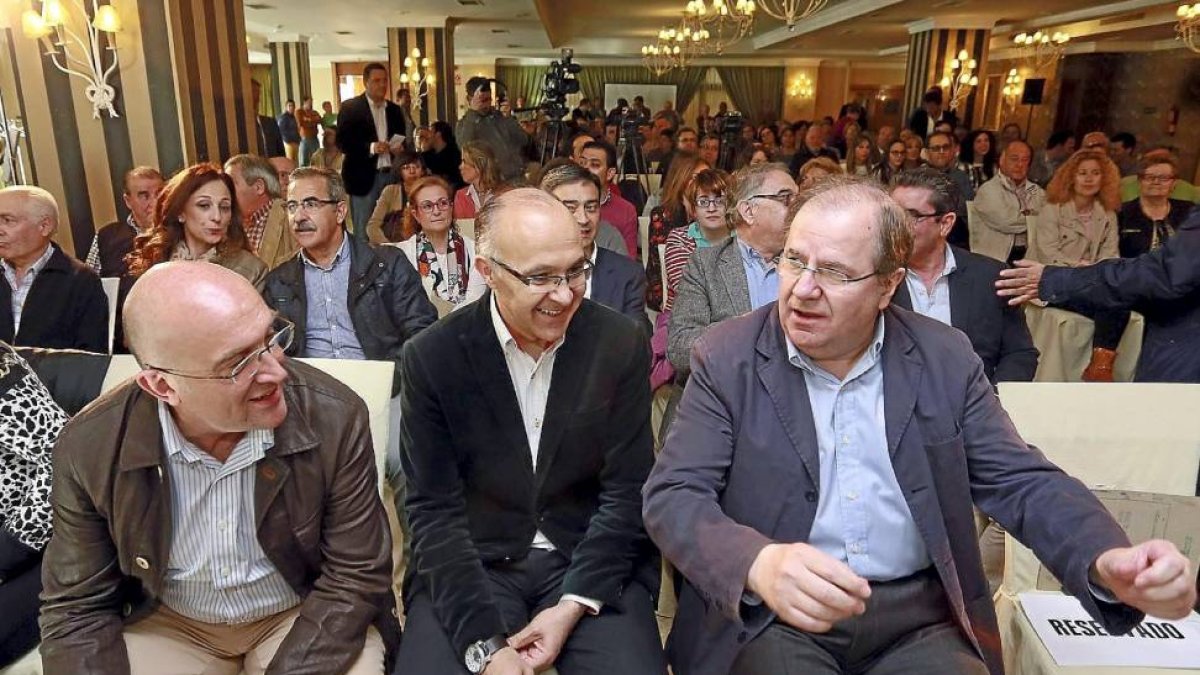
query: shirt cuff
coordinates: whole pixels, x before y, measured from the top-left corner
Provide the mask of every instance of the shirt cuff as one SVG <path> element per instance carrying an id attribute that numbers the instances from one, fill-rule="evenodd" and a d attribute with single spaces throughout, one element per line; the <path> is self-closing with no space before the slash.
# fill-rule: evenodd
<path id="1" fill-rule="evenodd" d="M 583 606 L 590 615 L 597 615 L 603 607 L 603 603 L 594 599 L 588 598 L 573 594 L 564 594 L 561 599 L 575 602 Z"/>
<path id="2" fill-rule="evenodd" d="M 1089 578 L 1088 585 L 1088 589 L 1092 596 L 1098 601 L 1110 604 L 1121 604 L 1121 601 L 1108 590 L 1095 584 Z"/>

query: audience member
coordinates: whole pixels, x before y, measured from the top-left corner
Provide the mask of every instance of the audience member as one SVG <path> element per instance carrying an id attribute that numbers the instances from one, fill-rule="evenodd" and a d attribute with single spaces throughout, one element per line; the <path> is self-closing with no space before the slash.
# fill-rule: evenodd
<path id="1" fill-rule="evenodd" d="M 596 176 L 602 185 L 600 218 L 615 227 L 622 236 L 629 258 L 638 259 L 638 213 L 634 205 L 622 196 L 613 182 L 617 174 L 616 167 L 617 150 L 606 142 L 594 141 L 585 145 L 580 153 L 583 167 Z"/>
<path id="2" fill-rule="evenodd" d="M 27 362 L 8 344 L 0 343 L 0 426 L 7 430 L 8 440 L 0 446 L 0 580 L 0 604 L 4 609 L 0 624 L 0 668 L 6 668 L 37 647 L 39 640 L 38 616 L 40 605 L 42 553 L 52 534 L 50 496 L 52 480 L 52 449 L 68 417 Z"/>
<path id="3" fill-rule="evenodd" d="M 965 249 L 969 247 L 969 233 L 966 208 L 966 202 L 974 199 L 974 189 L 968 174 L 956 166 L 958 151 L 957 142 L 953 135 L 942 132 L 934 132 L 928 136 L 928 167 L 944 172 L 955 184 L 958 189 L 958 197 L 955 211 L 957 216 L 953 229 L 948 238 L 949 243 Z"/>
<path id="4" fill-rule="evenodd" d="M 886 154 L 877 167 L 873 177 L 883 185 L 887 185 L 896 174 L 904 170 L 907 157 L 907 150 L 905 142 L 901 140 L 894 140 L 889 144 Z"/>
<path id="5" fill-rule="evenodd" d="M 297 118 L 295 114 L 296 105 L 294 100 L 288 99 L 285 104 L 285 110 L 277 117 L 276 121 L 281 133 L 285 148 L 285 155 L 294 161 L 298 159 L 301 136 Z"/>
<path id="6" fill-rule="evenodd" d="M 100 229 L 93 239 L 87 258 L 87 264 L 101 277 L 120 277 L 127 272 L 125 258 L 132 250 L 135 236 L 149 230 L 153 223 L 155 203 L 164 183 L 161 173 L 153 167 L 139 166 L 126 172 L 123 182 L 123 201 L 129 213 L 124 220 L 111 223 Z"/>
<path id="7" fill-rule="evenodd" d="M 926 166 L 924 146 L 924 140 L 919 136 L 910 133 L 908 137 L 903 140 L 905 147 L 905 159 L 903 167 L 904 170 L 912 170 Z"/>
<path id="8" fill-rule="evenodd" d="M 698 338 L 712 325 L 773 302 L 778 295 L 779 281 L 776 261 L 787 235 L 787 213 L 797 195 L 798 187 L 781 164 L 767 164 L 747 168 L 735 174 L 733 191 L 726 203 L 727 217 L 735 235 L 717 246 L 697 251 L 685 268 L 674 302 L 668 335 L 668 357 L 676 372 L 685 375 L 690 371 L 689 355 Z"/>
<path id="9" fill-rule="evenodd" d="M 430 143 L 428 148 L 422 153 L 423 161 L 429 173 L 440 177 L 448 183 L 453 193 L 465 185 L 461 174 L 460 165 L 462 161 L 462 155 L 452 128 L 447 122 L 439 120 L 434 122 L 430 128 Z"/>
<path id="10" fill-rule="evenodd" d="M 413 560 L 405 588 L 406 632 L 398 660 L 415 673 L 485 672 L 528 675 L 555 665 L 563 672 L 666 673 L 652 596 L 659 583 L 659 566 L 642 527 L 640 489 L 653 461 L 650 425 L 649 356 L 645 335 L 625 318 L 582 298 L 592 269 L 580 246 L 578 226 L 558 200 L 540 191 L 520 188 L 496 197 L 477 217 L 484 224 L 479 268 L 492 291 L 486 299 L 450 316 L 416 338 L 404 351 L 400 442 L 408 488 L 406 509 L 413 535 Z"/>
<path id="11" fill-rule="evenodd" d="M 1090 150 L 1107 154 L 1111 151 L 1109 138 L 1104 132 L 1098 131 L 1092 131 L 1084 135 L 1079 149 L 1086 150 Z"/>
<path id="12" fill-rule="evenodd" d="M 124 306 L 124 297 L 135 280 L 157 264 L 175 260 L 199 260 L 213 263 L 238 273 L 259 288 L 268 270 L 265 263 L 251 251 L 242 224 L 242 215 L 235 198 L 236 191 L 233 180 L 215 164 L 202 163 L 187 167 L 174 175 L 165 185 L 156 204 L 154 227 L 135 238 L 134 249 L 127 258 L 128 275 L 123 277 L 120 307 Z M 276 179 L 272 171 L 251 180 Z"/>
<path id="13" fill-rule="evenodd" d="M 995 177 L 998 152 L 996 141 L 991 131 L 984 129 L 976 129 L 967 135 L 966 142 L 960 147 L 958 168 L 967 174 L 973 190 L 977 190 L 986 182 Z M 1014 140 L 1020 140 L 1020 138 L 1003 140 L 1003 147 Z"/>
<path id="14" fill-rule="evenodd" d="M 404 123 L 403 129 L 401 132 L 404 137 L 404 147 L 410 151 L 423 152 L 423 148 L 418 147 L 420 140 L 417 133 L 418 126 L 413 117 L 412 110 L 412 94 L 406 86 L 396 90 L 395 95 L 395 104 L 399 107 Z"/>
<path id="15" fill-rule="evenodd" d="M 291 173 L 296 170 L 297 166 L 296 162 L 290 158 L 286 157 L 272 157 L 267 160 L 276 173 L 277 180 L 279 184 L 279 196 L 287 195 Z"/>
<path id="16" fill-rule="evenodd" d="M 407 213 L 409 225 L 404 229 L 412 234 L 397 245 L 417 271 L 426 294 L 442 316 L 481 297 L 487 287 L 476 267 L 476 246 L 474 241 L 460 232 L 455 220 L 450 185 L 438 175 L 419 178 L 412 186 Z"/>
<path id="17" fill-rule="evenodd" d="M 883 125 L 877 132 L 876 141 L 877 154 L 881 157 L 886 157 L 891 144 L 898 138 L 895 127 L 888 125 Z"/>
<path id="18" fill-rule="evenodd" d="M 621 233 L 613 226 L 601 218 L 596 228 L 595 241 L 596 245 L 613 252 L 623 257 L 631 257 L 626 247 L 625 241 Z M 565 164 L 576 163 L 568 158 L 558 157 L 550 160 L 542 168 L 541 174 L 536 181 L 540 186 L 545 176 Z M 576 209 L 570 210 L 581 230 L 588 226 L 589 215 L 585 210 Z"/>
<path id="19" fill-rule="evenodd" d="M 713 329 L 697 342 L 691 358 L 694 369 L 668 439 L 644 489 L 644 521 L 656 545 L 686 578 L 667 650 L 674 670 L 695 675 L 819 672 L 874 672 L 1002 672 L 999 631 L 979 557 L 972 500 L 1036 553 L 1109 634 L 1131 631 L 1148 612 L 1165 617 L 1187 615 L 1196 597 L 1188 564 L 1170 542 L 1155 540 L 1135 546 L 1091 492 L 1020 440 L 963 334 L 947 325 L 888 306 L 912 246 L 905 213 L 878 186 L 848 177 L 822 183 L 799 209 L 787 237 L 777 301 Z"/>
<path id="20" fill-rule="evenodd" d="M 1180 177 L 1176 176 L 1168 198 L 1194 203 L 1200 203 L 1200 192 L 1195 185 Z M 1139 197 L 1142 182 L 1137 175 L 1122 177 L 1120 184 L 1120 197 L 1122 202 L 1127 202 L 1135 200 Z M 1143 154 L 1142 159 L 1147 160 L 1152 158 L 1165 156 L 1175 158 L 1174 152 L 1168 148 L 1155 148 Z"/>
<path id="21" fill-rule="evenodd" d="M 806 189 L 822 179 L 832 175 L 840 175 L 844 173 L 840 165 L 835 161 L 825 157 L 817 157 L 805 163 L 797 173 L 796 181 L 801 189 Z"/>
<path id="22" fill-rule="evenodd" d="M 1001 296 L 1010 297 L 1013 304 L 1040 299 L 1050 305 L 1088 315 L 1134 310 L 1144 315 L 1145 327 L 1135 378 L 1139 382 L 1163 382 L 1200 383 L 1200 350 L 1196 349 L 1196 336 L 1200 331 L 1200 240 L 1200 214 L 1188 218 L 1162 246 L 1134 258 L 1108 259 L 1089 266 L 1075 268 L 1045 265 L 1031 261 L 1018 261 L 1015 268 L 1002 271 L 997 287 Z"/>
<path id="23" fill-rule="evenodd" d="M 504 117 L 493 108 L 490 83 L 486 77 L 472 77 L 467 81 L 466 92 L 469 108 L 457 124 L 456 135 L 461 147 L 478 140 L 491 146 L 497 160 L 501 178 L 506 182 L 513 183 L 521 179 L 525 168 L 521 157 L 529 138 L 512 117 Z"/>
<path id="24" fill-rule="evenodd" d="M 262 86 L 257 80 L 251 79 L 251 101 L 256 117 L 256 124 L 259 146 L 261 147 L 263 156 L 283 156 L 286 152 L 279 127 L 274 117 L 258 114 L 261 109 L 261 102 Z"/>
<path id="25" fill-rule="evenodd" d="M 600 197 L 601 189 L 600 179 L 583 167 L 569 162 L 547 170 L 540 179 L 539 187 L 560 201 L 572 215 L 579 228 L 582 247 L 592 266 L 592 271 L 585 288 L 583 296 L 629 317 L 649 331 L 648 321 L 645 311 L 646 279 L 640 265 L 629 257 L 597 245 L 597 236 L 602 226 Z"/>
<path id="26" fill-rule="evenodd" d="M 804 137 L 804 142 L 793 156 L 789 166 L 789 170 L 793 176 L 798 175 L 800 168 L 813 159 L 820 157 L 826 157 L 836 163 L 840 160 L 836 151 L 825 146 L 825 129 L 817 123 L 809 127 Z"/>
<path id="27" fill-rule="evenodd" d="M 59 225 L 60 212 L 57 202 L 47 190 L 33 186 L 11 186 L 0 190 L 0 266 L 3 272 L 3 282 L 0 286 L 0 340 L 10 345 L 83 350 L 104 353 L 108 351 L 108 302 L 99 278 L 87 265 L 69 256 L 52 239 Z"/>
<path id="28" fill-rule="evenodd" d="M 321 124 L 324 130 L 328 130 L 337 126 L 337 114 L 333 110 L 332 101 L 324 101 L 322 104 L 322 113 Z"/>
<path id="29" fill-rule="evenodd" d="M 1011 122 L 1004 125 L 1001 130 L 999 137 L 999 149 L 1001 150 L 1009 143 L 1015 140 L 1025 140 L 1020 125 Z M 960 143 L 962 142 L 960 138 Z"/>
<path id="30" fill-rule="evenodd" d="M 310 167 L 329 169 L 341 174 L 343 170 L 345 156 L 337 143 L 337 133 L 336 126 L 324 127 L 323 136 L 323 146 L 315 152 L 310 160 Z"/>
<path id="31" fill-rule="evenodd" d="M 294 256 L 298 246 L 289 231 L 287 214 L 281 197 L 284 193 L 280 184 L 278 173 L 269 160 L 254 155 L 240 154 L 227 160 L 224 167 L 225 172 L 232 181 L 238 212 L 242 217 L 241 223 L 249 250 L 261 259 L 269 270 Z"/>
<path id="32" fill-rule="evenodd" d="M 662 199 L 659 205 L 652 209 L 648 226 L 648 245 L 650 250 L 645 252 L 647 285 L 647 305 L 656 311 L 660 311 L 664 308 L 663 285 L 664 262 L 658 254 L 659 246 L 665 246 L 671 231 L 687 226 L 690 221 L 685 203 L 685 191 L 694 176 L 707 169 L 714 168 L 697 156 L 681 155 L 673 164 L 671 171 L 664 179 L 662 187 Z"/>
<path id="33" fill-rule="evenodd" d="M 1140 197 L 1122 204 L 1118 214 L 1118 244 L 1121 257 L 1132 258 L 1162 246 L 1186 220 L 1194 206 L 1192 202 L 1169 198 L 1178 174 L 1178 163 L 1171 155 L 1148 153 L 1139 164 L 1137 177 L 1141 184 Z"/>
<path id="34" fill-rule="evenodd" d="M 958 122 L 956 114 L 952 110 L 948 110 L 943 107 L 943 90 L 936 86 L 930 88 L 922 97 L 922 107 L 914 111 L 910 119 L 908 127 L 914 134 L 924 140 L 935 131 L 936 126 L 940 121 L 950 125 L 950 135 L 953 136 L 953 128 Z"/>
<path id="35" fill-rule="evenodd" d="M 413 151 L 404 150 L 395 157 L 394 162 L 399 168 L 399 182 L 393 183 L 384 188 L 367 224 L 368 240 L 374 244 L 379 244 L 402 241 L 412 236 L 413 232 L 405 228 L 405 224 L 409 222 L 407 214 L 413 187 L 417 181 L 427 174 L 421 155 Z"/>
<path id="36" fill-rule="evenodd" d="M 386 649 L 400 642 L 391 589 L 391 536 L 378 490 L 367 412 L 359 396 L 328 374 L 282 357 L 296 329 L 290 322 L 274 316 L 248 282 L 217 266 L 174 262 L 146 272 L 133 287 L 124 310 L 131 348 L 142 370 L 106 396 L 109 405 L 91 406 L 69 421 L 54 451 L 53 534 L 43 560 L 42 661 L 47 673 L 162 672 L 165 663 L 199 672 L 257 671 L 383 674 Z"/>
<path id="37" fill-rule="evenodd" d="M 672 150 L 660 164 L 658 169 L 658 173 L 665 176 L 670 168 L 670 164 L 678 153 L 689 153 L 696 154 L 699 150 L 699 137 L 695 129 L 686 126 L 678 129 L 675 135 L 675 144 Z"/>
<path id="38" fill-rule="evenodd" d="M 719 245 L 731 236 L 731 232 L 726 216 L 726 202 L 732 195 L 733 180 L 731 176 L 717 169 L 707 169 L 697 174 L 687 184 L 684 191 L 684 204 L 691 222 L 686 228 L 675 228 L 667 236 L 665 247 L 664 263 L 667 291 L 663 312 L 671 312 L 679 284 L 689 260 L 696 251 Z"/>
<path id="39" fill-rule="evenodd" d="M 706 134 L 699 143 L 698 155 L 705 163 L 714 168 L 718 166 L 721 143 L 720 137 L 713 134 Z"/>
<path id="40" fill-rule="evenodd" d="M 1038 351 L 1034 346 L 1023 312 L 995 295 L 995 284 L 1004 263 L 948 244 L 946 239 L 954 224 L 957 188 L 944 173 L 928 168 L 897 174 L 890 186 L 891 198 L 908 213 L 913 245 L 905 268 L 904 283 L 898 285 L 892 303 L 952 326 L 966 334 L 975 352 L 983 363 L 983 374 L 993 383 L 1008 381 L 1032 381 L 1038 365 Z M 1017 139 L 1006 146 L 1006 152 L 1016 144 L 1025 145 Z"/>
<path id="41" fill-rule="evenodd" d="M 405 341 L 434 322 L 438 314 L 423 290 L 419 276 L 401 251 L 390 246 L 377 246 L 348 237 L 344 224 L 348 207 L 341 177 L 328 170 L 308 168 L 296 172 L 287 203 L 291 228 L 302 252 L 272 271 L 264 282 L 263 297 L 270 308 L 299 328 L 290 344 L 282 349 L 292 356 L 319 358 L 389 360 L 396 364 L 392 395 L 398 394 L 400 383 L 399 356 Z"/>
<path id="42" fill-rule="evenodd" d="M 300 109 L 295 112 L 295 118 L 299 128 L 300 136 L 299 159 L 297 163 L 301 166 L 309 166 L 312 155 L 319 149 L 319 133 L 323 115 L 313 110 L 313 101 L 311 97 L 303 97 Z"/>
<path id="43" fill-rule="evenodd" d="M 1137 141 L 1133 134 L 1126 132 L 1120 132 L 1113 135 L 1110 140 L 1109 151 L 1110 158 L 1116 163 L 1122 177 L 1138 175 L 1138 163 L 1135 154 Z"/>
<path id="44" fill-rule="evenodd" d="M 847 155 L 845 173 L 849 175 L 868 177 L 872 175 L 880 161 L 880 155 L 876 148 L 874 140 L 869 132 L 861 132 L 858 139 Z"/>
<path id="45" fill-rule="evenodd" d="M 974 210 L 977 221 L 972 223 L 970 229 L 970 245 L 973 252 L 1008 263 L 1024 258 L 1028 248 L 1029 218 L 1037 215 L 1045 203 L 1045 193 L 1040 186 L 1028 179 L 1031 160 L 1031 147 L 1023 140 L 1014 140 L 1005 145 L 1000 157 L 998 174 L 980 187 L 974 201 Z"/>
<path id="46" fill-rule="evenodd" d="M 670 128 L 675 129 L 679 129 L 682 125 L 682 120 L 680 115 L 674 108 L 674 103 L 670 98 L 663 101 L 662 107 L 654 116 L 655 119 L 664 119 L 670 123 Z"/>
<path id="47" fill-rule="evenodd" d="M 785 165 L 789 165 L 797 150 L 796 131 L 789 125 L 785 124 L 780 128 L 779 137 L 779 146 L 774 160 Z"/>
<path id="48" fill-rule="evenodd" d="M 1102 260 L 1119 256 L 1119 240 L 1116 211 L 1120 207 L 1118 187 L 1119 175 L 1117 167 L 1108 157 L 1104 149 L 1079 150 L 1058 169 L 1046 192 L 1046 203 L 1040 212 L 1030 242 L 1028 258 L 1044 264 L 1069 267 L 1087 266 Z M 1095 323 L 1092 357 L 1082 376 L 1085 381 L 1112 381 L 1117 348 L 1129 319 L 1128 311 L 1089 314 Z"/>
<path id="49" fill-rule="evenodd" d="M 454 210 L 457 218 L 474 218 L 477 211 L 496 195 L 502 185 L 502 178 L 500 168 L 492 147 L 482 142 L 469 142 L 462 145 L 462 159 L 459 169 L 466 186 L 456 191 L 454 199 Z"/>
<path id="50" fill-rule="evenodd" d="M 402 142 L 395 142 L 405 133 L 405 122 L 400 107 L 386 99 L 389 83 L 387 67 L 372 61 L 363 70 L 364 93 L 342 102 L 338 114 L 338 142 L 345 156 L 342 175 L 345 186 L 350 197 L 351 215 L 355 238 L 364 242 L 368 239 L 366 225 L 384 188 L 397 180 L 393 168 L 393 156 L 403 149 Z"/>
<path id="51" fill-rule="evenodd" d="M 1029 174 L 1029 179 L 1043 187 L 1047 186 L 1057 170 L 1075 151 L 1075 138 L 1071 132 L 1059 130 L 1052 133 L 1046 143 L 1046 147 L 1035 154 Z"/>

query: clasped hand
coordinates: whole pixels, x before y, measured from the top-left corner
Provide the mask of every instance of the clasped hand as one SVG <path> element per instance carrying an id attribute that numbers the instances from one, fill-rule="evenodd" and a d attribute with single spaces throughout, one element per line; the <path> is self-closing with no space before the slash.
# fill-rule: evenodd
<path id="1" fill-rule="evenodd" d="M 829 631 L 836 622 L 864 613 L 871 590 L 868 581 L 854 573 L 846 564 L 807 544 L 770 544 L 762 549 L 752 565 L 748 575 L 748 588 L 759 596 L 775 613 L 781 621 L 806 632 L 821 633 Z"/>

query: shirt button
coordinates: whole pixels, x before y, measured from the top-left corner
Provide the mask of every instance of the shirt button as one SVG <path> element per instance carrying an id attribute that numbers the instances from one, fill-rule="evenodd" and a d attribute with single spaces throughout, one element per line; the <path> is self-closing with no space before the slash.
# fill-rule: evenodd
<path id="1" fill-rule="evenodd" d="M 849 444 L 850 440 L 850 439 L 848 435 L 844 435 L 840 441 L 844 444 Z"/>
<path id="2" fill-rule="evenodd" d="M 851 492 L 846 495 L 846 498 L 850 501 L 856 501 L 858 496 L 856 492 Z"/>
<path id="3" fill-rule="evenodd" d="M 228 530 L 228 522 L 223 520 L 218 523 L 218 527 L 220 531 L 224 532 Z"/>
<path id="4" fill-rule="evenodd" d="M 147 559 L 143 557 L 139 556 L 135 558 L 135 564 L 140 568 L 144 570 L 150 569 L 150 565 Z"/>
<path id="5" fill-rule="evenodd" d="M 222 566 L 220 570 L 222 576 L 227 577 L 231 574 L 231 570 L 229 566 Z"/>
<path id="6" fill-rule="evenodd" d="M 849 547 L 849 551 L 854 554 L 859 554 L 861 551 L 861 546 L 857 543 L 852 543 Z"/>

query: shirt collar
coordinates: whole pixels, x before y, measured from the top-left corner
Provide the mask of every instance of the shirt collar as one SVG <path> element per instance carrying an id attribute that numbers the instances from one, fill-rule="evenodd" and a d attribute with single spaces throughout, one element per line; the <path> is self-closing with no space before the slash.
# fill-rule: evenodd
<path id="1" fill-rule="evenodd" d="M 712 246 L 711 242 L 709 242 L 698 223 L 699 222 L 694 221 L 688 225 L 686 235 L 694 241 L 696 242 L 697 248 L 707 248 Z"/>
<path id="2" fill-rule="evenodd" d="M 130 213 L 127 217 L 126 221 L 128 226 L 134 231 L 135 235 L 142 233 L 132 213 Z"/>
<path id="3" fill-rule="evenodd" d="M 26 274 L 25 278 L 30 279 L 34 277 L 47 265 L 55 250 L 55 246 L 51 243 L 46 246 L 42 255 L 31 265 Z M 15 276 L 16 269 L 7 259 L 0 259 L 0 265 L 11 275 Z"/>
<path id="4" fill-rule="evenodd" d="M 210 456 L 184 437 L 174 420 L 168 405 L 160 400 L 158 404 L 158 414 L 164 446 L 168 457 L 180 456 L 182 460 L 189 464 L 201 461 Z M 274 431 L 270 429 L 250 429 L 235 447 L 235 454 L 247 443 L 250 456 L 247 462 L 254 462 L 265 456 L 265 451 L 274 445 Z"/>
<path id="5" fill-rule="evenodd" d="M 839 383 L 848 383 L 872 368 L 878 363 L 882 354 L 885 334 L 885 322 L 882 312 L 877 317 L 872 342 L 851 368 L 845 379 Z M 837 382 L 837 378 L 824 369 L 817 365 L 805 354 L 799 350 L 785 334 L 785 343 L 789 361 L 793 366 L 819 377 L 832 381 Z"/>
<path id="6" fill-rule="evenodd" d="M 331 262 L 328 268 L 323 268 L 309 257 L 305 249 L 301 248 L 300 253 L 301 258 L 304 265 L 323 271 L 330 271 L 339 265 L 344 259 L 348 259 L 350 254 L 348 243 L 350 236 L 343 228 L 343 240 L 337 252 Z"/>
<path id="7" fill-rule="evenodd" d="M 957 269 L 957 263 L 956 258 L 953 252 L 953 247 L 948 244 L 944 245 L 944 265 L 941 273 L 939 279 L 948 276 Z M 920 277 L 914 269 L 906 269 L 907 275 L 916 278 Z"/>
<path id="8" fill-rule="evenodd" d="M 495 293 L 493 291 L 490 295 L 490 312 L 494 330 L 503 349 L 507 352 L 510 348 L 519 352 L 524 353 L 506 325 L 499 311 Z M 565 334 L 548 349 L 543 352 L 538 361 L 555 352 L 565 342 Z"/>
<path id="9" fill-rule="evenodd" d="M 777 259 L 767 260 L 760 255 L 758 251 L 745 242 L 739 237 L 734 232 L 734 237 L 743 259 L 746 262 L 765 269 L 774 269 Z"/>
<path id="10" fill-rule="evenodd" d="M 254 212 L 251 216 L 251 221 L 256 228 L 262 226 L 268 217 L 275 200 L 270 198 L 266 203 Z"/>

